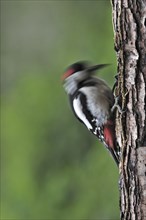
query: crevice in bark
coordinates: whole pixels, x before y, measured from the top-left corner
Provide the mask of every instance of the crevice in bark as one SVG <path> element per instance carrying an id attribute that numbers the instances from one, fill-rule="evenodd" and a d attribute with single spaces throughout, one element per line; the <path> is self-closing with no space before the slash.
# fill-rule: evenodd
<path id="1" fill-rule="evenodd" d="M 146 146 L 146 128 L 146 0 L 112 0 L 113 14 L 113 21 L 115 44 L 115 50 L 117 54 L 118 68 L 118 81 L 117 86 L 115 89 L 115 94 L 121 98 L 120 103 L 122 109 L 125 108 L 126 112 L 121 115 L 118 111 L 116 114 L 116 131 L 117 141 L 119 144 L 121 151 L 120 176 L 120 199 L 121 219 L 128 220 L 142 220 L 146 219 Z"/>

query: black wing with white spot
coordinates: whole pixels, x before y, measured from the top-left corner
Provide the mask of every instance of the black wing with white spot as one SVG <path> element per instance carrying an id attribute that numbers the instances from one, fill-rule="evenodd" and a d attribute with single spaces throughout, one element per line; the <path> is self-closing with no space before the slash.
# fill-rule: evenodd
<path id="1" fill-rule="evenodd" d="M 95 122 L 92 120 L 94 119 L 92 115 L 89 110 L 88 110 L 86 97 L 82 92 L 78 91 L 72 98 L 70 95 L 70 101 L 72 108 L 73 111 L 75 115 L 81 122 L 85 124 L 86 127 L 90 130 L 92 130 L 95 126 Z"/>

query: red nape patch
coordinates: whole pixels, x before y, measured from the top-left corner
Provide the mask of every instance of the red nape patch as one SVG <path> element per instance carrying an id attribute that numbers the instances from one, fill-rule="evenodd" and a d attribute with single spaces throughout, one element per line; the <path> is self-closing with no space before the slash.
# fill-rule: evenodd
<path id="1" fill-rule="evenodd" d="M 68 70 L 63 74 L 62 79 L 63 80 L 64 80 L 68 77 L 74 73 L 74 69 L 70 69 Z"/>
<path id="2" fill-rule="evenodd" d="M 114 134 L 112 128 L 113 130 L 113 126 L 108 125 L 104 127 L 104 137 L 106 144 L 110 147 L 114 149 L 114 141 L 115 139 Z"/>

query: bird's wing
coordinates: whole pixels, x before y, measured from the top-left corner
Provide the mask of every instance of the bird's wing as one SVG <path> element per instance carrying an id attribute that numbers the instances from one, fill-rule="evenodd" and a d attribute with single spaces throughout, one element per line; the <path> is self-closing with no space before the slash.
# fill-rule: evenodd
<path id="1" fill-rule="evenodd" d="M 86 97 L 83 93 L 79 91 L 74 97 L 72 104 L 72 108 L 76 117 L 83 123 L 84 123 L 89 130 L 93 130 L 93 127 L 95 123 L 93 120 L 94 119 L 91 113 L 88 108 L 87 103 Z"/>

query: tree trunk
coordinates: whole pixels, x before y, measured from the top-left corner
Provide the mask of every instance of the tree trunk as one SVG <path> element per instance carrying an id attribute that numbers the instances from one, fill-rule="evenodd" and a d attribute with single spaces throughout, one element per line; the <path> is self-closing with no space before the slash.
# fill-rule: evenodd
<path id="1" fill-rule="evenodd" d="M 121 153 L 119 191 L 120 189 L 120 211 L 122 220 L 146 220 L 146 0 L 112 0 L 113 14 L 113 22 L 115 42 L 115 49 L 117 54 L 118 68 L 118 72 L 117 85 L 115 89 L 115 95 L 119 97 L 119 105 L 126 111 L 121 114 L 117 109 L 116 116 L 116 134 Z"/>

